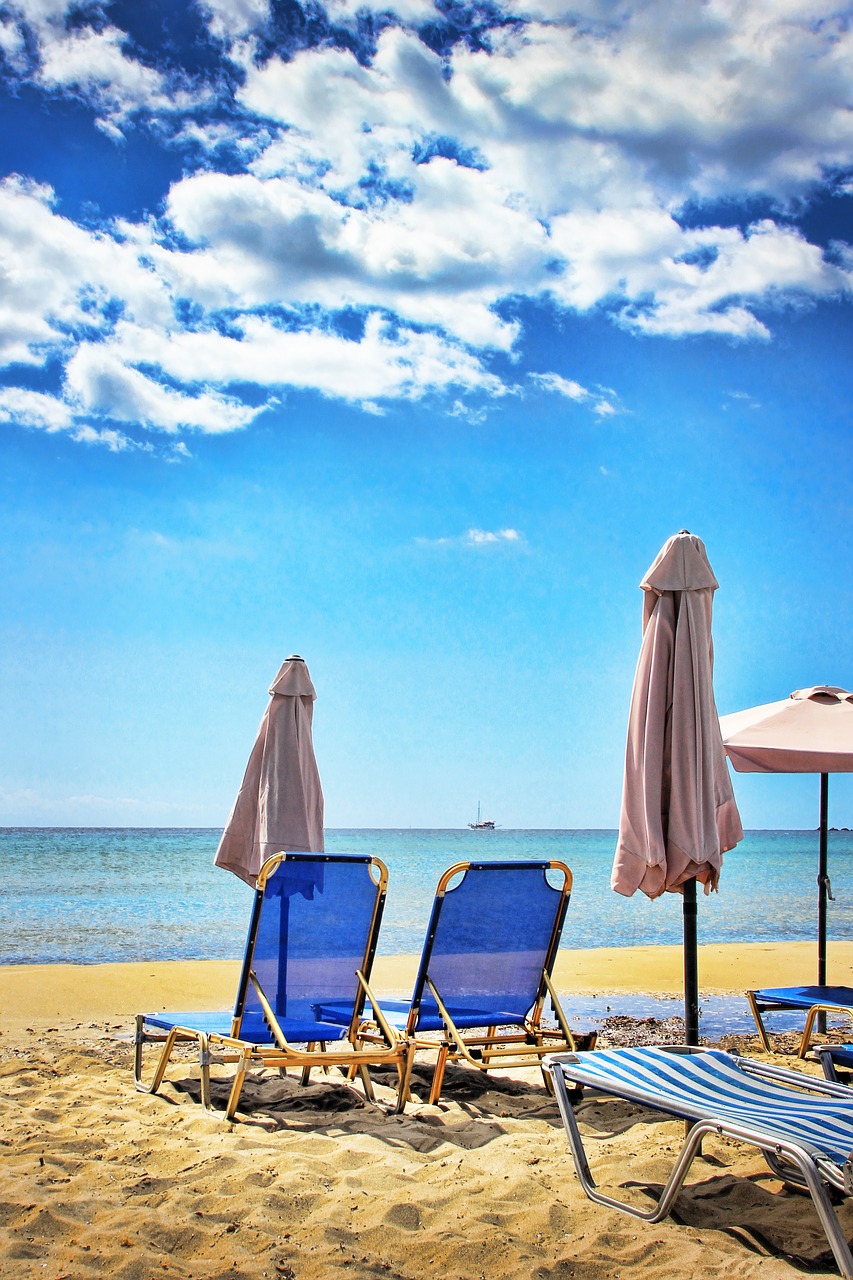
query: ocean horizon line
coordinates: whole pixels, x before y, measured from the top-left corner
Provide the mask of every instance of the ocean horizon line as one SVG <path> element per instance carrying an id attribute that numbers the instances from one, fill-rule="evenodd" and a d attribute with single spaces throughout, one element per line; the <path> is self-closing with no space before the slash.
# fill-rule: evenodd
<path id="1" fill-rule="evenodd" d="M 369 832 L 464 833 L 487 839 L 496 833 L 519 834 L 531 833 L 544 834 L 562 834 L 573 833 L 617 835 L 619 827 L 510 827 L 499 824 L 492 830 L 473 830 L 467 825 L 459 827 L 422 827 L 393 824 L 389 826 L 349 826 L 325 827 L 324 831 L 331 834 L 354 832 Z M 102 825 L 80 824 L 0 824 L 0 832 L 71 832 L 80 831 L 103 832 L 119 831 L 160 832 L 215 832 L 224 830 L 223 826 L 187 824 L 176 825 L 122 824 L 114 823 Z M 819 831 L 818 827 L 798 828 L 794 827 L 766 828 L 744 828 L 744 835 L 761 834 L 812 835 Z M 843 827 L 828 827 L 830 833 L 849 833 L 853 828 Z"/>

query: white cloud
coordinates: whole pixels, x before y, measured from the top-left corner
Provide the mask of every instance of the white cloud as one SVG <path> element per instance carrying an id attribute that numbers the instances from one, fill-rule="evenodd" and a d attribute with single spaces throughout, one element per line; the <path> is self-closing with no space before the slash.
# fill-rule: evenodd
<path id="1" fill-rule="evenodd" d="M 42 429 L 50 433 L 62 431 L 68 433 L 76 442 L 104 446 L 111 452 L 120 452 L 127 449 L 143 447 L 123 433 L 113 428 L 97 428 L 78 419 L 73 407 L 58 397 L 24 388 L 12 386 L 0 387 L 0 422 L 36 429 Z"/>
<path id="2" fill-rule="evenodd" d="M 492 545 L 502 543 L 517 543 L 522 539 L 518 531 L 512 528 L 508 528 L 495 531 L 486 531 L 472 527 L 467 533 L 464 540 L 468 545 L 477 546 Z"/>
<path id="3" fill-rule="evenodd" d="M 530 379 L 548 390 L 553 391 L 577 402 L 582 402 L 588 400 L 592 394 L 587 389 L 577 382 L 563 377 L 555 373 L 533 374 Z"/>
<path id="4" fill-rule="evenodd" d="M 437 11 L 433 0 L 392 0 L 387 4 L 383 4 L 381 0 L 326 0 L 325 8 L 330 17 L 337 22 L 354 20 L 359 13 L 370 12 L 382 13 L 389 12 L 394 14 L 403 24 L 418 27 L 437 18 Z"/>
<path id="5" fill-rule="evenodd" d="M 470 548 L 478 548 L 491 547 L 502 545 L 521 545 L 524 541 L 523 535 L 517 530 L 513 528 L 507 528 L 494 531 L 488 531 L 477 528 L 471 528 L 462 535 L 454 537 L 425 538 L 421 537 L 415 540 L 419 545 L 437 547 L 460 546 Z"/>
<path id="6" fill-rule="evenodd" d="M 349 207 L 324 190 L 301 185 L 296 179 L 247 175 L 201 174 L 173 186 L 167 207 L 172 225 L 199 248 L 190 253 L 150 249 L 159 269 L 181 290 L 191 290 L 211 305 L 263 306 L 271 302 L 319 303 L 324 306 L 382 306 L 415 323 L 437 325 L 476 346 L 508 349 L 518 332 L 517 325 L 501 320 L 491 307 L 510 291 L 535 289 L 545 269 L 549 252 L 548 238 L 540 223 L 508 205 L 507 195 L 493 175 L 474 171 L 439 158 L 417 167 L 417 201 L 399 201 L 378 209 Z"/>
<path id="7" fill-rule="evenodd" d="M 211 31 L 219 40 L 236 40 L 245 37 L 268 19 L 270 7 L 269 0 L 197 0 L 198 6 L 207 18 Z"/>
<path id="8" fill-rule="evenodd" d="M 748 393 L 739 391 L 731 391 L 727 393 L 727 399 L 722 406 L 723 410 L 727 411 L 730 406 L 728 402 L 733 402 L 746 408 L 753 411 L 761 411 L 762 405 L 755 397 Z"/>
<path id="9" fill-rule="evenodd" d="M 19 424 L 46 430 L 50 432 L 70 429 L 74 424 L 74 416 L 72 408 L 54 396 L 28 389 L 12 386 L 0 387 L 0 421 Z"/>
<path id="10" fill-rule="evenodd" d="M 92 445 L 101 445 L 105 447 L 111 452 L 119 452 L 138 449 L 148 450 L 150 446 L 136 442 L 121 432 L 111 428 L 95 428 L 87 424 L 80 424 L 72 433 L 74 439 L 79 442 Z"/>
<path id="11" fill-rule="evenodd" d="M 172 314 L 168 294 L 163 282 L 142 264 L 133 245 L 118 243 L 110 234 L 93 233 L 54 212 L 52 190 L 14 177 L 0 182 L 0 271 L 3 283 L 0 298 L 0 363 L 42 364 L 46 353 L 74 347 L 74 330 L 107 331 L 110 323 L 107 313 L 109 303 L 147 321 L 164 324 Z"/>
<path id="12" fill-rule="evenodd" d="M 615 415 L 621 411 L 615 402 L 616 394 L 612 389 L 599 387 L 594 390 L 590 390 L 574 380 L 567 379 L 555 372 L 530 374 L 530 379 L 534 384 L 579 403 L 589 406 L 598 417 L 606 417 Z"/>
<path id="13" fill-rule="evenodd" d="M 749 304 L 773 305 L 786 296 L 828 297 L 851 289 L 851 274 L 843 268 L 829 263 L 819 248 L 807 242 L 800 232 L 764 219 L 743 232 L 736 228 L 683 229 L 672 216 L 661 210 L 568 214 L 553 221 L 552 235 L 567 265 L 564 274 L 553 286 L 554 294 L 582 311 L 606 300 L 617 302 L 623 323 L 650 333 L 677 335 L 711 331 L 736 337 L 768 337 L 768 328 L 751 312 Z"/>
<path id="14" fill-rule="evenodd" d="M 26 46 L 23 32 L 19 24 L 10 13 L 0 14 L 0 53 L 7 61 L 9 65 L 21 73 L 25 68 L 25 58 Z"/>
<path id="15" fill-rule="evenodd" d="M 209 100 L 209 95 L 193 93 L 188 87 L 188 78 L 167 74 L 133 56 L 126 32 L 115 26 L 97 21 L 109 7 L 109 2 L 79 5 L 72 0 L 20 0 L 4 15 L 0 45 L 10 58 L 11 66 L 21 72 L 25 67 L 25 52 L 28 40 L 38 55 L 34 83 L 48 91 L 65 90 L 85 98 L 98 112 L 97 124 L 112 136 L 120 137 L 130 116 L 142 111 L 155 116 L 182 112 Z M 72 13 L 77 19 L 88 16 L 93 24 L 66 22 Z"/>
<path id="16" fill-rule="evenodd" d="M 58 397 L 9 388 L 0 412 L 122 448 L 115 421 L 166 433 L 231 431 L 247 426 L 282 388 L 313 390 L 381 414 L 388 400 L 442 394 L 449 412 L 480 421 L 485 400 L 510 389 L 489 367 L 494 353 L 517 354 L 523 336 L 516 299 L 545 299 L 563 311 L 605 310 L 627 330 L 674 338 L 702 333 L 740 340 L 771 339 L 775 311 L 783 305 L 850 294 L 853 256 L 845 245 L 825 254 L 796 227 L 797 210 L 853 166 L 853 117 L 849 111 L 853 29 L 830 0 L 686 0 L 680 5 L 624 4 L 616 0 L 506 0 L 486 39 L 475 46 L 461 38 L 439 55 L 419 39 L 417 26 L 443 20 L 431 0 L 403 0 L 395 6 L 328 0 L 327 16 L 357 34 L 360 11 L 397 14 L 369 48 L 286 47 L 269 56 L 270 0 L 198 0 L 198 8 L 240 84 L 226 112 L 203 111 L 234 79 L 210 75 L 210 88 L 136 48 L 107 4 L 80 9 L 68 0 L 21 0 L 0 17 L 0 44 L 9 74 L 48 92 L 82 99 L 112 135 L 148 126 L 191 159 L 203 151 L 206 166 L 173 183 L 161 219 L 125 220 L 93 232 L 63 213 L 49 189 L 17 178 L 0 182 L 0 364 L 62 363 L 66 381 Z M 622 411 L 616 393 L 554 373 L 537 374 L 533 381 L 604 419 Z M 733 202 L 758 197 L 763 214 L 749 225 L 719 226 L 706 201 Z M 358 337 L 337 332 L 341 312 L 364 327 Z M 227 151 L 228 173 L 215 168 Z"/>
<path id="17" fill-rule="evenodd" d="M 194 428 L 210 433 L 228 432 L 246 426 L 261 410 L 214 392 L 187 393 L 175 391 L 139 371 L 113 342 L 81 345 L 69 363 L 67 374 L 67 394 L 83 412 L 98 414 L 175 433 L 181 428 Z"/>
<path id="18" fill-rule="evenodd" d="M 162 74 L 125 55 L 122 48 L 126 38 L 124 33 L 112 26 L 98 32 L 88 29 L 71 32 L 64 31 L 50 36 L 45 31 L 42 44 L 40 82 L 48 88 L 75 88 L 84 90 L 110 113 L 122 114 L 130 107 L 146 106 L 149 110 L 167 109 L 171 106 Z"/>
<path id="19" fill-rule="evenodd" d="M 268 388 L 290 387 L 319 390 L 326 395 L 360 402 L 388 398 L 416 398 L 428 392 L 460 387 L 493 395 L 502 393 L 502 383 L 486 371 L 476 356 L 436 334 L 394 329 L 377 314 L 369 316 L 361 338 L 346 338 L 332 331 L 315 328 L 291 332 L 257 317 L 247 317 L 234 337 L 214 332 L 163 333 L 130 325 L 118 325 L 112 342 L 87 356 L 82 379 L 88 378 L 89 359 L 100 371 L 100 360 L 106 360 L 108 370 L 124 368 L 133 361 L 158 368 L 167 378 L 203 385 L 228 385 L 239 380 Z"/>

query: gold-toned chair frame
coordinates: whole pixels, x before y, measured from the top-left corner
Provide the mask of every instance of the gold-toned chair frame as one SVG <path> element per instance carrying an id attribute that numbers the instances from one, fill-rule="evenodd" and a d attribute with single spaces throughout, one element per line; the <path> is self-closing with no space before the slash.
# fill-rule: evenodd
<path id="1" fill-rule="evenodd" d="M 580 1048 L 593 1049 L 596 1041 L 595 1031 L 578 1037 L 572 1032 L 551 978 L 572 886 L 572 873 L 566 864 L 551 859 L 544 869 L 563 873 L 562 888 L 551 887 L 560 894 L 537 996 L 522 1029 L 500 1033 L 497 1025 L 485 1025 L 482 1034 L 473 1034 L 457 1027 L 439 990 L 427 971 L 423 980 L 434 998 L 444 1025 L 443 1032 L 417 1032 L 419 1004 L 412 1004 L 405 1034 L 417 1049 L 438 1052 L 430 1088 L 429 1103 L 434 1104 L 440 1099 L 447 1063 L 463 1061 L 479 1072 L 540 1066 L 546 1054 L 578 1051 L 578 1038 L 583 1042 Z M 440 878 L 435 895 L 436 900 L 444 897 L 452 880 L 458 875 L 469 871 L 472 864 L 467 861 L 452 865 Z M 540 1025 L 546 996 L 550 998 L 559 1029 L 551 1030 Z M 549 1092 L 553 1092 L 552 1076 L 542 1069 L 543 1080 Z M 361 1034 L 364 1039 L 371 1035 L 370 1027 L 364 1027 Z"/>
<path id="2" fill-rule="evenodd" d="M 288 855 L 282 852 L 266 860 L 258 876 L 252 918 L 230 1036 L 208 1033 L 192 1027 L 175 1026 L 167 1030 L 145 1030 L 145 1014 L 136 1016 L 134 1079 L 137 1091 L 156 1094 L 163 1083 L 174 1049 L 179 1044 L 197 1044 L 202 1107 L 213 1115 L 210 1065 L 237 1064 L 223 1117 L 229 1121 L 235 1118 L 247 1072 L 254 1067 L 273 1068 L 283 1074 L 289 1067 L 301 1068 L 301 1084 L 307 1084 L 313 1067 L 339 1067 L 351 1081 L 358 1073 L 368 1100 L 376 1101 L 368 1070 L 369 1066 L 393 1066 L 399 1074 L 395 1112 L 403 1111 L 407 1098 L 415 1048 L 411 1040 L 388 1024 L 365 975 L 372 966 L 387 888 L 388 869 L 381 859 L 372 856 L 368 862 L 369 871 L 378 889 L 361 967 L 354 972 L 357 992 L 353 1015 L 345 1041 L 334 1041 L 336 1047 L 330 1050 L 325 1041 L 310 1042 L 304 1050 L 289 1043 L 253 969 L 252 960 L 264 888 L 270 876 Z M 276 1046 L 243 1040 L 239 1034 L 249 982 L 254 987 Z M 143 1082 L 143 1047 L 147 1042 L 164 1045 L 150 1083 Z M 379 1033 L 366 1042 L 359 1033 L 366 999 L 371 1002 Z"/>

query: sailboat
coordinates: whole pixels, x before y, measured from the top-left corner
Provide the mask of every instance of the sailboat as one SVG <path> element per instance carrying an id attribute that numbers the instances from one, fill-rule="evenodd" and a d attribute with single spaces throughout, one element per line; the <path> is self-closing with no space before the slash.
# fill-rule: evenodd
<path id="1" fill-rule="evenodd" d="M 477 814 L 477 818 L 475 822 L 469 822 L 468 827 L 473 830 L 495 830 L 495 821 L 492 819 L 481 819 L 480 812 L 480 803 L 478 800 Z"/>

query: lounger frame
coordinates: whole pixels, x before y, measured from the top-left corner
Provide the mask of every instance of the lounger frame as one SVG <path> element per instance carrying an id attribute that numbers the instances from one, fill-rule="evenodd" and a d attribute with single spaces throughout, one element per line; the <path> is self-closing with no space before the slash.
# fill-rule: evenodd
<path id="1" fill-rule="evenodd" d="M 853 1257 L 828 1193 L 828 1186 L 848 1196 L 853 1195 L 853 1164 L 850 1157 L 842 1167 L 807 1144 L 781 1139 L 779 1135 L 723 1117 L 702 1116 L 702 1106 L 691 1107 L 674 1097 L 665 1110 L 657 1099 L 652 1100 L 639 1088 L 620 1083 L 603 1090 L 598 1074 L 584 1071 L 583 1055 L 555 1055 L 544 1064 L 553 1077 L 555 1094 L 579 1180 L 590 1200 L 653 1224 L 668 1216 L 706 1135 L 715 1134 L 736 1140 L 759 1149 L 775 1176 L 808 1191 L 841 1274 L 847 1280 L 853 1280 Z M 577 1086 L 593 1084 L 601 1093 L 632 1101 L 639 1105 L 687 1121 L 685 1140 L 657 1203 L 649 1211 L 600 1191 L 592 1175 L 566 1080 Z M 853 1090 L 798 1072 L 727 1054 L 740 1067 L 766 1080 L 823 1096 L 838 1097 L 853 1105 Z M 705 1052 L 692 1046 L 664 1046 L 666 1053 L 695 1054 Z"/>
<path id="2" fill-rule="evenodd" d="M 804 1028 L 798 1050 L 798 1057 L 805 1058 L 814 1041 L 815 1031 L 823 1032 L 825 1016 L 829 1015 L 843 1017 L 853 1021 L 853 1005 L 837 1004 L 826 996 L 812 1000 L 804 998 L 773 999 L 770 991 L 749 990 L 745 993 L 756 1025 L 760 1041 L 765 1052 L 772 1054 L 776 1053 L 762 1015 L 768 1012 L 802 1012 L 806 1014 Z M 851 990 L 851 1002 L 853 1002 L 853 990 Z M 833 988 L 824 988 L 828 993 Z"/>
<path id="3" fill-rule="evenodd" d="M 252 966 L 267 881 L 285 859 L 300 856 L 281 853 L 267 860 L 259 873 L 230 1034 L 207 1030 L 200 1026 L 174 1024 L 165 1030 L 146 1024 L 151 1015 L 138 1014 L 136 1018 L 134 1065 L 134 1082 L 138 1091 L 155 1094 L 162 1084 L 176 1045 L 193 1044 L 197 1045 L 202 1106 L 211 1113 L 211 1065 L 237 1065 L 224 1113 L 225 1119 L 234 1120 L 247 1073 L 253 1068 L 300 1069 L 302 1084 L 307 1084 L 313 1067 L 341 1069 L 351 1081 L 358 1074 L 368 1100 L 375 1101 L 369 1066 L 392 1066 L 398 1071 L 398 1084 L 395 1111 L 400 1112 L 405 1106 L 415 1047 L 387 1022 L 367 979 L 374 959 L 388 881 L 387 866 L 378 858 L 363 859 L 376 886 L 376 898 L 361 965 L 353 974 L 354 1009 L 345 1037 L 331 1042 L 321 1040 L 307 1041 L 304 1048 L 289 1042 Z M 270 1031 L 270 1042 L 255 1043 L 240 1035 L 249 987 L 254 988 Z M 163 1046 L 150 1083 L 143 1080 L 143 1048 L 151 1042 Z M 380 1034 L 367 1043 L 359 1034 L 366 1000 L 371 1004 Z M 312 860 L 341 862 L 349 859 L 331 855 L 312 855 Z"/>

